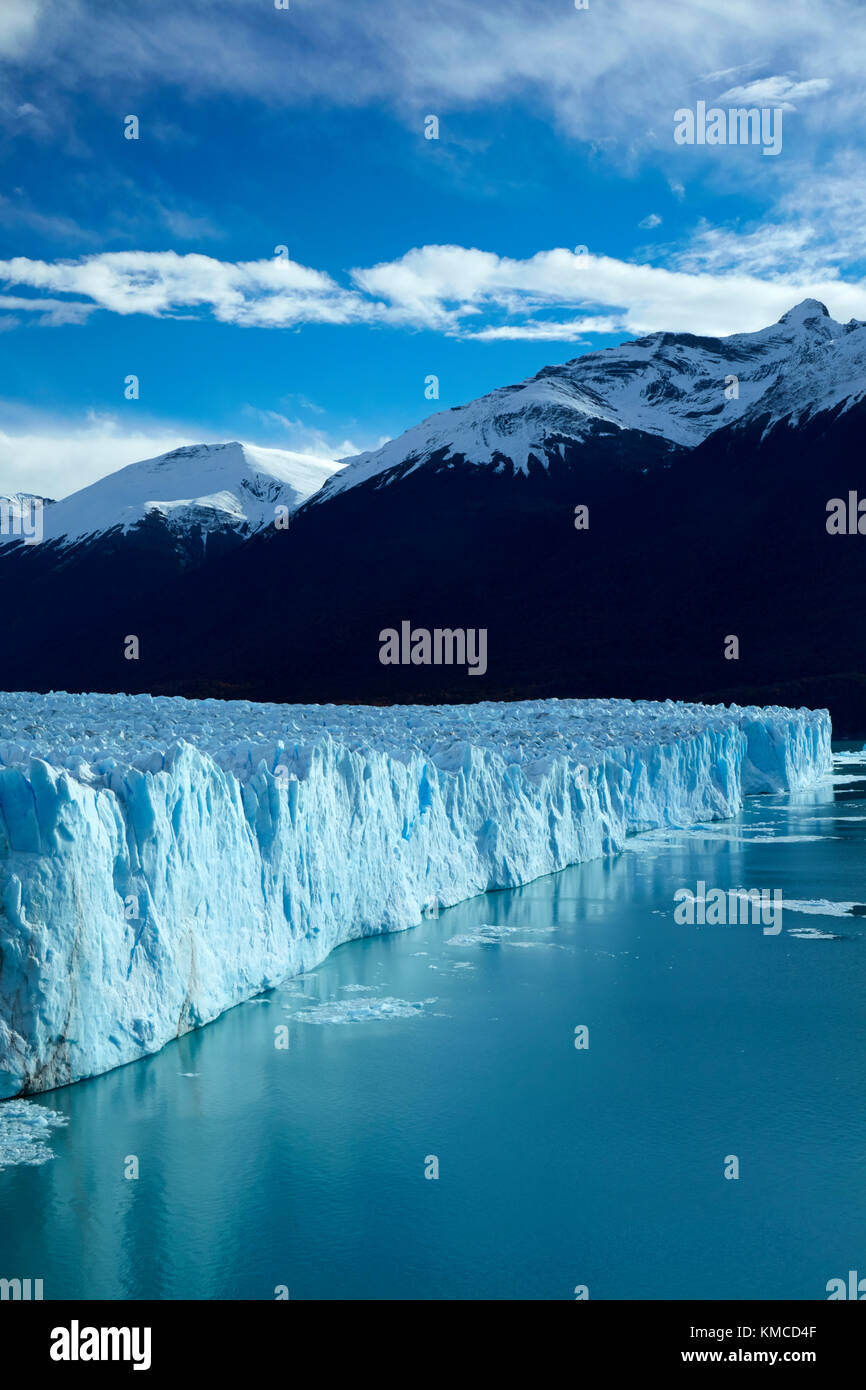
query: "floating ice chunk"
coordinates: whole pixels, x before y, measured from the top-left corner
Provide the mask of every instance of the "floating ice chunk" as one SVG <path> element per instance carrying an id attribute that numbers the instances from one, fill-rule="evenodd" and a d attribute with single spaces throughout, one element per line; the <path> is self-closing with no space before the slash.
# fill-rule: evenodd
<path id="1" fill-rule="evenodd" d="M 832 835 L 758 835 L 745 838 L 743 843 L 758 844 L 785 844 L 823 842 L 840 838 Z"/>
<path id="2" fill-rule="evenodd" d="M 445 942 L 446 946 L 453 946 L 474 947 L 501 944 L 509 934 L 516 932 L 517 928 L 504 926 L 498 927 L 487 925 L 483 925 L 469 932 L 456 934 Z"/>
<path id="3" fill-rule="evenodd" d="M 422 1013 L 427 1005 L 437 1002 L 436 997 L 417 1002 L 411 1002 L 389 997 L 375 1000 L 356 1002 L 344 1000 L 321 1004 L 311 1009 L 301 1010 L 294 1015 L 296 1021 L 309 1024 L 343 1024 L 415 1017 Z"/>
<path id="4" fill-rule="evenodd" d="M 789 930 L 788 934 L 793 937 L 800 939 L 814 940 L 821 939 L 843 939 L 836 933 L 825 932 L 813 927 L 802 927 Z"/>
<path id="5" fill-rule="evenodd" d="M 50 1146 L 53 1131 L 66 1126 L 67 1120 L 63 1114 L 32 1102 L 21 1100 L 9 1100 L 0 1107 L 0 1169 L 16 1165 L 38 1166 L 57 1157 Z"/>
<path id="6" fill-rule="evenodd" d="M 557 930 L 552 926 L 540 927 L 536 928 L 485 924 L 469 932 L 458 934 L 448 939 L 445 944 L 451 946 L 481 947 L 502 945 L 520 947 L 551 946 L 555 943 L 548 942 L 511 940 L 513 936 L 519 933 L 523 935 L 544 935 Z"/>
<path id="7" fill-rule="evenodd" d="M 783 910 L 807 914 L 822 915 L 838 917 L 855 915 L 854 909 L 859 907 L 863 909 L 863 914 L 866 915 L 866 906 L 855 902 L 835 902 L 824 899 L 806 900 L 785 900 L 783 902 Z"/>

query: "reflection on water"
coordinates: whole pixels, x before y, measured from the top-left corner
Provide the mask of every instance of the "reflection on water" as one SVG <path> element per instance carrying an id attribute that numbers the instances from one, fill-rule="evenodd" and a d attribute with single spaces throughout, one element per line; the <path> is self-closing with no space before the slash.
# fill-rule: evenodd
<path id="1" fill-rule="evenodd" d="M 866 1247 L 864 954 L 866 783 L 834 781 L 809 792 L 755 799 L 735 822 L 644 836 L 616 859 L 577 867 L 516 891 L 480 896 L 407 933 L 349 944 L 315 970 L 138 1063 L 29 1103 L 18 1115 L 20 1153 L 0 1174 L 0 1277 L 43 1278 L 45 1297 L 270 1298 L 282 1283 L 294 1298 L 571 1298 L 576 1284 L 588 1284 L 591 1298 L 825 1297 L 826 1280 L 862 1261 Z M 677 926 L 672 894 L 701 881 L 725 890 L 769 886 L 783 893 L 783 930 L 774 938 L 754 926 Z M 866 765 L 850 759 L 838 765 L 843 776 L 866 776 Z M 722 1176 L 731 1154 L 740 1158 L 739 1180 Z M 9 1141 L 14 1112 L 6 1105 L 0 1131 Z M 423 1176 L 430 1155 L 439 1159 L 438 1180 Z M 573 1046 L 578 1027 L 588 1029 L 589 1048 Z M 39 1144 L 58 1156 L 30 1163 Z M 137 1157 L 138 1179 L 123 1176 Z"/>

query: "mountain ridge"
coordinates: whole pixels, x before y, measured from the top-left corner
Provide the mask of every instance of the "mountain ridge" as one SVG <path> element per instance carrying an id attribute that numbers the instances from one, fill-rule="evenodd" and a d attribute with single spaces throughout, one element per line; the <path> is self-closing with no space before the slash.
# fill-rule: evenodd
<path id="1" fill-rule="evenodd" d="M 233 442 L 182 446 L 167 453 L 129 464 L 47 506 L 43 518 L 44 542 L 64 547 L 91 541 L 119 530 L 125 534 L 150 519 L 158 520 L 170 531 L 180 534 L 189 527 L 202 535 L 215 531 L 232 532 L 245 536 L 274 520 L 278 506 L 292 513 L 338 468 L 338 464 L 308 455 Z M 18 539 L 14 534 L 0 537 L 6 541 Z"/>
<path id="2" fill-rule="evenodd" d="M 823 408 L 855 393 L 854 381 L 866 377 L 866 324 L 853 319 L 845 326 L 832 319 L 822 302 L 807 298 L 785 313 L 777 323 L 759 331 L 718 338 L 660 332 L 546 367 L 521 383 L 497 389 L 467 404 L 434 414 L 377 449 L 340 460 L 344 468 L 304 505 L 321 506 L 337 493 L 400 469 L 461 458 L 480 464 L 509 460 L 515 472 L 527 473 L 531 458 L 543 465 L 564 440 L 583 442 L 608 428 L 656 434 L 679 447 L 694 448 L 710 434 L 736 420 L 748 422 L 767 409 L 773 424 L 806 403 L 791 378 L 798 372 L 836 367 L 828 374 L 841 384 L 824 393 Z M 834 351 L 842 341 L 848 344 L 845 352 Z"/>

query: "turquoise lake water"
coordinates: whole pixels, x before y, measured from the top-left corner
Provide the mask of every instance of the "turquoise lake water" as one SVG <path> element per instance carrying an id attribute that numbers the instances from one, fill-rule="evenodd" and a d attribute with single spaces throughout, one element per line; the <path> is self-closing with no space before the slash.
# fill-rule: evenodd
<path id="1" fill-rule="evenodd" d="M 271 1298 L 284 1285 L 292 1299 L 572 1298 L 585 1285 L 591 1298 L 826 1298 L 827 1280 L 866 1267 L 866 825 L 866 764 L 849 757 L 824 786 L 808 793 L 752 799 L 736 820 L 640 838 L 616 859 L 580 866 L 516 890 L 475 898 L 408 932 L 350 943 L 311 973 L 126 1068 L 0 1111 L 0 1156 L 19 1158 L 0 1170 L 0 1277 L 41 1278 L 47 1298 Z M 673 894 L 700 881 L 711 887 L 780 889 L 785 903 L 780 934 L 767 936 L 760 925 L 678 925 Z M 41 1136 L 55 1157 L 34 1165 Z M 288 1049 L 275 1047 L 275 1029 L 287 1025 Z M 740 1162 L 736 1181 L 723 1176 L 730 1155 Z M 138 1180 L 124 1177 L 130 1155 L 138 1158 Z M 588 1048 L 573 1046 L 579 1026 L 588 1028 Z"/>

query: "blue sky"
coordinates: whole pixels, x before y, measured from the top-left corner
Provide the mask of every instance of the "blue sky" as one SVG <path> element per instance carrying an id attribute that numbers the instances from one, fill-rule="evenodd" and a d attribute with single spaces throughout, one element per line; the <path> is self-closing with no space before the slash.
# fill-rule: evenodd
<path id="1" fill-rule="evenodd" d="M 855 0 L 706 3 L 702 0 L 594 0 L 580 12 L 570 0 L 418 0 L 292 0 L 287 12 L 267 0 L 158 0 L 132 7 L 106 0 L 3 0 L 0 29 L 0 488 L 64 494 L 123 464 L 189 441 L 232 438 L 334 457 L 372 447 L 429 414 L 578 354 L 661 328 L 715 334 L 761 328 L 808 294 L 824 300 L 836 318 L 866 317 L 862 79 L 866 54 L 866 18 Z M 757 145 L 679 145 L 673 139 L 676 111 L 699 103 L 782 110 L 783 150 L 768 158 Z M 140 399 L 124 400 L 124 378 L 140 379 Z M 439 377 L 439 402 L 425 399 L 425 379 Z M 124 139 L 126 116 L 138 116 L 139 139 Z M 438 140 L 424 138 L 429 115 L 439 118 Z"/>

